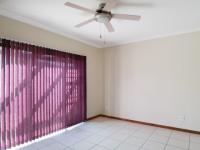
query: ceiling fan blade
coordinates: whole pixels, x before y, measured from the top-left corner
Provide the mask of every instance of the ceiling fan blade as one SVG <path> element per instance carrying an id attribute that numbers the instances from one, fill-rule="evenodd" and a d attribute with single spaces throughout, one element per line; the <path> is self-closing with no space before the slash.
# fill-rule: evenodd
<path id="1" fill-rule="evenodd" d="M 109 22 L 105 23 L 104 23 L 106 27 L 109 32 L 114 32 L 114 29 L 111 23 Z"/>
<path id="2" fill-rule="evenodd" d="M 117 0 L 106 0 L 106 4 L 104 8 L 102 9 L 105 11 L 110 11 L 115 7 L 117 6 L 118 2 Z"/>
<path id="3" fill-rule="evenodd" d="M 141 19 L 141 16 L 137 15 L 133 15 L 121 14 L 112 14 L 112 18 L 120 19 L 129 20 L 133 20 L 137 21 Z"/>
<path id="4" fill-rule="evenodd" d="M 88 12 L 93 14 L 97 12 L 96 11 L 83 7 L 76 4 L 69 2 L 67 2 L 63 5 L 65 5 L 72 8 L 77 9 Z"/>
<path id="5" fill-rule="evenodd" d="M 93 21 L 95 21 L 95 18 L 91 18 L 93 19 L 90 19 L 79 24 L 74 27 L 78 27 L 76 28 L 81 27 L 92 22 Z"/>

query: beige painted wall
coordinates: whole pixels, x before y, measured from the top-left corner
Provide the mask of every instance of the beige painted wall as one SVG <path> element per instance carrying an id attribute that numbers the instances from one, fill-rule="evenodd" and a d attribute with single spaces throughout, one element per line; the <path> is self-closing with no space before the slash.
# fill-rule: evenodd
<path id="1" fill-rule="evenodd" d="M 149 122 L 184 128 L 200 131 L 200 116 L 199 118 L 200 95 L 200 32 L 192 33 L 146 41 L 129 44 L 105 49 L 105 55 L 103 49 L 98 49 L 70 39 L 41 29 L 13 20 L 0 16 L 0 36 L 5 38 L 14 39 L 61 50 L 88 56 L 87 57 L 87 76 L 88 100 L 87 98 L 88 117 L 90 117 L 102 113 L 105 107 L 105 114 L 132 119 Z"/>
<path id="2" fill-rule="evenodd" d="M 200 131 L 200 32 L 196 32 L 175 36 L 140 42 L 105 49 L 105 113 L 109 115 L 142 121 L 189 129 Z"/>
<path id="3" fill-rule="evenodd" d="M 22 41 L 34 44 L 65 51 L 69 52 L 83 55 L 87 56 L 87 111 L 87 116 L 89 117 L 102 113 L 104 105 L 103 102 L 103 67 L 103 50 L 98 49 L 84 44 L 74 40 L 55 34 L 39 28 L 35 27 L 10 19 L 0 16 L 0 37 L 17 40 L 18 41 Z"/>

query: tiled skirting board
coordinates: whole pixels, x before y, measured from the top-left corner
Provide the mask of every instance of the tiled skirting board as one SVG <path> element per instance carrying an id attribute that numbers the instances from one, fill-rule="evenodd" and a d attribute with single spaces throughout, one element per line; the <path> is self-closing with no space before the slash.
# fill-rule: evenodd
<path id="1" fill-rule="evenodd" d="M 146 125 L 157 127 L 168 129 L 179 131 L 185 132 L 189 133 L 200 134 L 200 131 L 196 131 L 187 129 L 172 127 L 170 126 L 162 125 L 151 123 L 139 121 L 129 119 L 123 118 L 112 116 L 105 115 L 101 114 L 94 116 L 87 119 L 87 120 L 91 120 L 99 117 L 105 117 L 115 119 L 129 122 L 141 124 Z"/>

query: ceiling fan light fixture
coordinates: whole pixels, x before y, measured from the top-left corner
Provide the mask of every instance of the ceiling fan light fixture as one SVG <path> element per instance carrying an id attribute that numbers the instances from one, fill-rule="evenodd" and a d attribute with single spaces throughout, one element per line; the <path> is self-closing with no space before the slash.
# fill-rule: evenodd
<path id="1" fill-rule="evenodd" d="M 95 16 L 97 22 L 103 23 L 107 23 L 110 22 L 110 21 L 112 17 L 112 15 L 108 13 L 97 13 Z"/>

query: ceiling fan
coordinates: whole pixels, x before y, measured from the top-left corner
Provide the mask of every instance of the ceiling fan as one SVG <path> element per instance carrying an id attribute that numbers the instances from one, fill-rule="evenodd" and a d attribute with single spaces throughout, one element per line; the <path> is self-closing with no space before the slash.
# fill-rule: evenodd
<path id="1" fill-rule="evenodd" d="M 119 14 L 114 14 L 110 11 L 118 5 L 121 4 L 116 0 L 104 0 L 107 2 L 100 4 L 97 10 L 92 10 L 78 5 L 70 2 L 66 2 L 65 5 L 72 8 L 88 12 L 89 13 L 94 14 L 94 17 L 79 24 L 74 27 L 81 27 L 90 23 L 94 21 L 96 21 L 100 23 L 103 23 L 106 27 L 109 32 L 113 32 L 115 31 L 111 23 L 110 24 L 111 19 L 117 19 L 130 20 L 139 21 L 141 18 L 141 16 L 137 15 Z"/>

